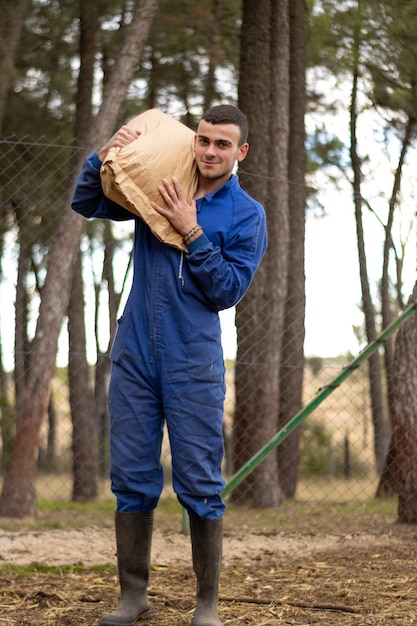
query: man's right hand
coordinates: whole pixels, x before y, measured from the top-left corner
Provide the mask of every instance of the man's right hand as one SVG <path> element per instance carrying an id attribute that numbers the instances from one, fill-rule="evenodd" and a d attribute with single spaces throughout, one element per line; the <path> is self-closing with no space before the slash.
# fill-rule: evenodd
<path id="1" fill-rule="evenodd" d="M 106 156 L 108 151 L 113 147 L 117 147 L 121 148 L 128 145 L 139 137 L 141 133 L 141 131 L 133 129 L 126 125 L 123 125 L 111 138 L 98 152 L 98 156 L 101 162 L 103 162 Z"/>

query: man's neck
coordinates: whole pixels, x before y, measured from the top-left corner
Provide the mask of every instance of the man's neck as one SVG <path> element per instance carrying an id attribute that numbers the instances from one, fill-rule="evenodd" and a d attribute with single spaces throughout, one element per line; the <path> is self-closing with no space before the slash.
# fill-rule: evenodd
<path id="1" fill-rule="evenodd" d="M 210 179 L 199 177 L 197 189 L 194 198 L 194 200 L 204 197 L 222 187 L 231 177 L 231 175 L 226 178 L 218 179 Z"/>

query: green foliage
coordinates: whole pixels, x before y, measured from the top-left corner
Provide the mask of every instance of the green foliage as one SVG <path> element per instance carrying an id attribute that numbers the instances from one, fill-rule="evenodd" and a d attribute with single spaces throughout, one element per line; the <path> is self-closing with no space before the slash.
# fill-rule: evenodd
<path id="1" fill-rule="evenodd" d="M 162 0 L 159 12 L 151 30 L 150 36 L 142 58 L 135 82 L 128 97 L 123 114 L 128 117 L 139 112 L 143 108 L 157 107 L 169 112 L 172 111 L 172 101 L 176 102 L 176 108 L 186 112 L 182 121 L 193 128 L 203 109 L 214 101 L 232 97 L 237 89 L 237 73 L 239 50 L 239 25 L 241 6 L 237 0 L 231 2 L 221 1 L 214 4 L 211 0 L 203 0 L 199 3 L 189 0 L 173 3 L 168 0 Z M 227 95 L 221 80 L 222 73 L 227 76 Z M 137 102 L 140 94 L 142 102 Z"/>
<path id="2" fill-rule="evenodd" d="M 111 513 L 114 511 L 114 501 L 107 501 L 98 503 L 94 502 L 85 502 L 51 501 L 41 501 L 38 507 L 40 511 L 59 511 L 72 512 L 76 515 L 78 512 L 85 513 L 93 513 L 97 515 Z"/>
<path id="3" fill-rule="evenodd" d="M 415 116 L 416 104 L 417 55 L 416 51 L 417 5 L 416 1 L 402 0 L 398 2 L 371 0 L 366 2 L 347 0 L 336 2 L 332 0 L 318 0 L 310 3 L 310 12 L 308 49 L 310 67 L 324 69 L 328 78 L 331 73 L 337 80 L 342 80 L 351 75 L 357 65 L 363 77 L 363 87 L 372 104 L 394 112 Z M 311 104 L 316 108 L 322 101 L 323 94 L 314 91 Z M 395 126 L 395 122 L 391 117 L 387 125 Z"/>
<path id="4" fill-rule="evenodd" d="M 329 70 L 335 75 L 342 74 L 349 72 L 352 62 L 352 54 L 354 50 L 352 43 L 361 17 L 357 3 L 350 0 L 344 0 L 337 2 L 333 0 L 316 0 L 312 5 L 310 13 L 308 49 L 308 63 L 310 67 L 321 68 Z"/>
<path id="5" fill-rule="evenodd" d="M 322 357 L 312 356 L 314 357 L 309 357 L 307 360 L 307 364 L 311 371 L 314 376 L 316 376 L 319 374 L 323 367 L 323 361 Z"/>
<path id="6" fill-rule="evenodd" d="M 348 436 L 341 440 L 335 442 L 324 424 L 320 422 L 307 422 L 304 426 L 300 450 L 300 476 L 303 478 L 314 477 L 332 477 L 349 479 L 355 477 L 357 478 L 369 475 L 369 468 L 360 459 L 356 453 L 352 453 L 349 444 Z"/>
<path id="7" fill-rule="evenodd" d="M 416 44 L 417 12 L 417 5 L 416 1 L 402 0 L 394 3 L 373 1 L 369 2 L 370 22 L 370 31 L 373 37 L 372 55 L 367 56 L 366 65 L 372 76 L 372 89 L 371 98 L 376 105 L 395 112 L 404 113 L 411 118 L 415 118 L 417 99 L 416 85 L 417 77 L 417 48 Z"/>
<path id="8" fill-rule="evenodd" d="M 331 437 L 322 424 L 316 423 L 309 424 L 308 421 L 303 430 L 300 454 L 300 475 L 304 477 L 309 476 L 325 476 L 330 474 L 330 459 Z"/>
<path id="9" fill-rule="evenodd" d="M 236 92 L 239 51 L 239 35 L 241 4 L 238 0 L 213 2 L 208 0 L 196 3 L 192 0 L 184 0 L 174 3 L 162 0 L 146 47 L 121 115 L 123 121 L 147 108 L 158 107 L 170 112 L 173 102 L 187 112 L 186 122 L 192 125 L 204 106 L 206 102 L 225 98 L 224 89 Z M 68 142 L 72 140 L 80 52 L 79 47 L 80 9 L 78 4 L 67 0 L 53 0 L 46 2 L 35 0 L 31 5 L 26 21 L 15 68 L 14 84 L 9 97 L 2 133 L 7 137 L 19 130 L 19 135 L 57 137 Z M 130 22 L 133 5 L 122 0 L 101 0 L 97 6 L 98 31 L 97 36 L 95 106 L 101 100 L 108 77 L 114 65 L 124 30 Z"/>
<path id="10" fill-rule="evenodd" d="M 334 166 L 340 170 L 346 168 L 347 164 L 347 148 L 340 138 L 330 134 L 324 129 L 316 128 L 307 138 L 306 145 L 309 155 L 308 168 L 309 174 L 318 170 Z"/>
<path id="11" fill-rule="evenodd" d="M 77 76 L 74 70 L 74 63 L 78 50 L 77 4 L 63 0 L 49 2 L 32 1 L 29 14 L 26 20 L 15 71 L 14 87 L 9 96 L 3 128 L 3 132 L 6 136 L 18 130 L 20 136 L 28 135 L 35 139 L 42 134 L 46 137 L 55 139 L 57 135 L 68 142 L 72 137 L 71 119 L 74 113 L 74 97 Z"/>
<path id="12" fill-rule="evenodd" d="M 0 566 L 0 576 L 24 576 L 26 577 L 44 575 L 55 575 L 62 576 L 72 574 L 81 574 L 85 572 L 101 572 L 116 571 L 115 566 L 105 564 L 86 567 L 82 565 L 50 566 L 45 564 L 35 563 L 24 565 L 19 565 L 9 564 Z"/>

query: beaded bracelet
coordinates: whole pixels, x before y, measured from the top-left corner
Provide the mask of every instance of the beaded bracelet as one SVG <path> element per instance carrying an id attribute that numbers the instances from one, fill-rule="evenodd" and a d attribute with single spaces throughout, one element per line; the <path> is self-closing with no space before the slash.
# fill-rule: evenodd
<path id="1" fill-rule="evenodd" d="M 192 228 L 183 238 L 184 243 L 187 243 L 192 236 L 197 232 L 200 230 L 202 230 L 202 227 L 198 224 Z"/>

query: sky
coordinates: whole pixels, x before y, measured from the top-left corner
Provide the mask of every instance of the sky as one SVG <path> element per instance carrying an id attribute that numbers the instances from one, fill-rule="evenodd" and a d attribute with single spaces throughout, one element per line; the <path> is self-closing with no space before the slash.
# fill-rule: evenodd
<path id="1" fill-rule="evenodd" d="M 357 255 L 355 226 L 351 208 L 346 200 L 344 204 L 340 198 L 335 198 L 334 207 L 327 216 L 321 217 L 309 216 L 306 221 L 305 264 L 306 284 L 306 328 L 305 351 L 307 356 L 324 356 L 331 357 L 350 353 L 355 354 L 360 348 L 352 327 L 362 325 L 362 315 L 360 310 L 361 296 Z"/>

